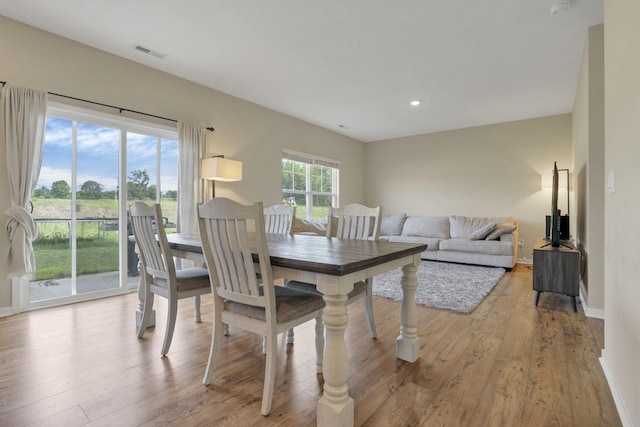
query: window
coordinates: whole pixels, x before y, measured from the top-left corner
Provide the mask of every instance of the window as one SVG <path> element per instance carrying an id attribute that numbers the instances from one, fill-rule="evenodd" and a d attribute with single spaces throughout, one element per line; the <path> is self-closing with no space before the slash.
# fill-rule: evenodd
<path id="1" fill-rule="evenodd" d="M 338 205 L 338 186 L 339 162 L 334 160 L 326 159 L 284 149 L 282 159 L 282 185 L 283 203 L 296 206 L 296 216 L 305 219 L 322 219 L 327 217 L 329 207 Z"/>

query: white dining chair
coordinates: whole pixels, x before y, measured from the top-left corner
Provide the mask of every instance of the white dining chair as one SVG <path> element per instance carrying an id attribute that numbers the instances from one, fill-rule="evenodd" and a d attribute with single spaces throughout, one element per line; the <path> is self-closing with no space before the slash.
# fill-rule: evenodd
<path id="1" fill-rule="evenodd" d="M 166 236 L 160 204 L 150 206 L 137 200 L 129 208 L 131 224 L 135 240 L 138 247 L 142 266 L 142 284 L 144 288 L 144 303 L 142 319 L 138 331 L 138 337 L 142 338 L 147 328 L 153 307 L 154 295 L 158 295 L 167 299 L 168 303 L 167 323 L 161 353 L 164 357 L 168 352 L 174 332 L 177 314 L 177 304 L 179 299 L 194 297 L 196 323 L 201 321 L 200 306 L 200 296 L 211 292 L 208 270 L 204 268 L 189 268 L 176 270 L 172 254 Z"/>
<path id="2" fill-rule="evenodd" d="M 264 208 L 265 228 L 266 233 L 280 234 L 284 234 L 288 235 L 292 234 L 296 214 L 294 206 L 287 206 L 280 204 L 275 205 Z M 229 335 L 229 330 L 228 325 L 224 324 L 223 331 L 224 329 L 224 335 Z M 266 355 L 266 336 L 263 342 L 263 351 Z"/>
<path id="3" fill-rule="evenodd" d="M 296 208 L 292 206 L 287 206 L 279 204 L 264 208 L 265 224 L 265 229 L 267 233 L 284 234 L 292 234 L 296 215 Z"/>
<path id="4" fill-rule="evenodd" d="M 275 285 L 267 244 L 262 203 L 245 206 L 225 198 L 215 198 L 198 205 L 199 226 L 203 250 L 209 271 L 213 290 L 213 334 L 209 359 L 203 381 L 206 386 L 213 381 L 215 369 L 222 350 L 224 322 L 266 337 L 266 364 L 261 413 L 266 416 L 270 413 L 276 372 L 276 334 L 320 316 L 325 303 L 321 297 L 297 290 Z M 316 362 L 322 364 L 323 342 L 316 339 Z"/>
<path id="5" fill-rule="evenodd" d="M 341 208 L 329 208 L 326 236 L 344 239 L 369 240 L 378 240 L 380 231 L 380 207 L 369 207 L 354 203 Z M 372 278 L 355 283 L 354 288 L 348 295 L 347 305 L 364 298 L 365 308 L 365 314 L 372 338 L 377 338 L 377 333 L 375 325 L 373 310 L 373 302 Z M 286 282 L 285 286 L 304 291 L 319 294 L 314 284 L 291 280 Z M 293 330 L 288 332 L 288 341 L 293 343 Z"/>
<path id="6" fill-rule="evenodd" d="M 289 235 L 293 234 L 293 228 L 296 216 L 296 210 L 295 206 L 289 206 L 278 204 L 264 208 L 265 224 L 265 229 L 266 233 L 281 234 Z M 263 351 L 266 352 L 266 338 L 263 342 Z M 287 279 L 282 279 L 284 284 Z M 322 318 L 318 320 L 322 323 Z M 288 342 L 292 345 L 293 341 Z"/>

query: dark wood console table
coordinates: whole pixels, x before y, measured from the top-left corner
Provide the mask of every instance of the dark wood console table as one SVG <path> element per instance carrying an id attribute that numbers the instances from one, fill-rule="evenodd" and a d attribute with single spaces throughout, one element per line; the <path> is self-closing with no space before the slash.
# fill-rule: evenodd
<path id="1" fill-rule="evenodd" d="M 580 253 L 571 242 L 565 242 L 559 247 L 552 247 L 549 240 L 543 239 L 538 239 L 535 244 L 533 250 L 533 288 L 536 292 L 535 301 L 535 305 L 538 305 L 540 293 L 545 291 L 565 294 L 571 297 L 574 312 L 577 312 L 577 307 L 576 298 L 579 294 L 580 268 Z"/>

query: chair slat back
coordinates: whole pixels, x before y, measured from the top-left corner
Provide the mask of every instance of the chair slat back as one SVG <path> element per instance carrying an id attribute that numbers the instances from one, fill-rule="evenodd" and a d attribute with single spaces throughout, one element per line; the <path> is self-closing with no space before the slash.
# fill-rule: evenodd
<path id="1" fill-rule="evenodd" d="M 274 205 L 264 209 L 265 223 L 265 229 L 267 233 L 284 234 L 292 234 L 293 230 L 293 225 L 296 216 L 295 207 L 290 207 L 282 205 Z"/>
<path id="2" fill-rule="evenodd" d="M 360 204 L 349 204 L 342 208 L 329 208 L 327 227 L 327 237 L 333 236 L 344 239 L 367 240 L 378 240 L 380 229 L 380 207 L 371 208 Z"/>
<path id="3" fill-rule="evenodd" d="M 146 271 L 153 276 L 167 279 L 171 277 L 175 277 L 175 268 L 163 225 L 161 208 L 159 204 L 151 206 L 139 201 L 135 201 L 129 209 L 130 221 L 137 245 L 139 249 L 141 260 Z"/>
<path id="4" fill-rule="evenodd" d="M 273 276 L 267 247 L 262 203 L 259 202 L 249 206 L 242 205 L 226 198 L 214 198 L 205 203 L 198 205 L 200 232 L 205 256 L 214 288 L 220 297 L 247 304 L 263 307 L 267 307 L 270 298 L 275 301 L 271 287 L 273 286 Z M 257 253 L 258 263 L 254 263 L 252 253 Z M 259 287 L 262 283 L 264 290 L 264 296 L 260 295 Z M 255 232 L 249 232 L 252 224 L 255 228 Z"/>

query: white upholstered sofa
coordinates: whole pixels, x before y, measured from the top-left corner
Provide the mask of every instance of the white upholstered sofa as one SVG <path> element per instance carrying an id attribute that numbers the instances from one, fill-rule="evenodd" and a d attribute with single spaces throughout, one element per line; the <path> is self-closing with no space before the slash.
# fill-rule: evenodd
<path id="1" fill-rule="evenodd" d="M 486 217 L 446 216 L 407 216 L 403 213 L 394 215 L 384 215 L 381 220 L 381 227 L 380 238 L 395 242 L 417 242 L 427 244 L 427 250 L 421 254 L 421 259 L 513 268 L 518 258 L 518 222 L 512 217 Z"/>
<path id="2" fill-rule="evenodd" d="M 448 216 L 407 216 L 403 214 L 383 215 L 381 219 L 380 239 L 396 242 L 427 243 L 427 249 L 421 255 L 421 259 L 460 263 L 513 268 L 518 258 L 518 222 L 512 217 L 484 217 Z M 304 220 L 296 218 L 293 228 L 293 233 L 326 235 L 326 220 Z"/>

